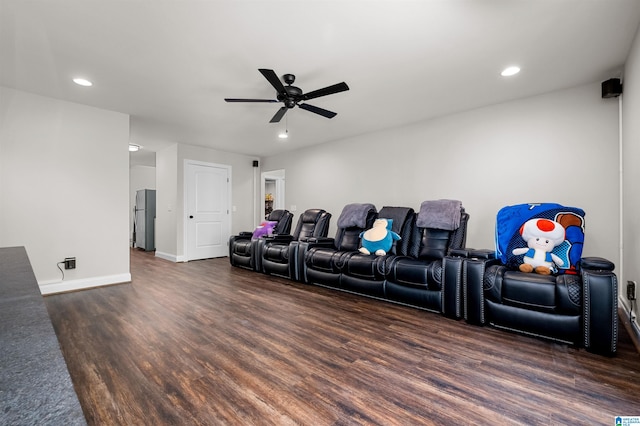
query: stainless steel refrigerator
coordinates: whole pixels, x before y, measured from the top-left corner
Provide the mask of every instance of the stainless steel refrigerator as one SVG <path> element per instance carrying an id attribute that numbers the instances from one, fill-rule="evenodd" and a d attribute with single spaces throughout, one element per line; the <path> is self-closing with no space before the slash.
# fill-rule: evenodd
<path id="1" fill-rule="evenodd" d="M 135 236 L 135 247 L 143 249 L 146 251 L 151 251 L 155 250 L 155 241 L 154 237 L 155 231 L 156 201 L 156 190 L 144 189 L 136 191 L 135 216 L 134 228 Z"/>

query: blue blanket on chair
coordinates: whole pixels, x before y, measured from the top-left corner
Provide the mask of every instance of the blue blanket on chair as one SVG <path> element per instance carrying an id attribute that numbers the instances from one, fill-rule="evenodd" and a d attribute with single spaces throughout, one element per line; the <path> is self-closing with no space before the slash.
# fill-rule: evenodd
<path id="1" fill-rule="evenodd" d="M 519 232 L 522 225 L 528 220 L 534 218 L 543 218 L 555 221 L 564 226 L 566 232 L 565 241 L 554 248 L 553 253 L 560 257 L 564 262 L 563 266 L 559 268 L 559 273 L 564 273 L 575 271 L 577 263 L 580 259 L 584 242 L 584 220 L 585 212 L 581 209 L 553 203 L 530 203 L 503 207 L 497 214 L 495 234 L 496 256 L 505 265 L 516 268 L 521 264 L 523 255 L 516 256 L 511 253 L 514 248 L 526 247 L 526 243 L 522 238 Z"/>

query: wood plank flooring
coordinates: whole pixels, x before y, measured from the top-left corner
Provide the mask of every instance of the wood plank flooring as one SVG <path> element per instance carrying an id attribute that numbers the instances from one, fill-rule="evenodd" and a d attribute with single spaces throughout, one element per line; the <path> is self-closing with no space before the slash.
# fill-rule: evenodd
<path id="1" fill-rule="evenodd" d="M 175 264 L 155 257 L 151 252 L 131 251 L 132 283 L 46 297 L 45 301 L 85 415 L 90 425 L 420 425 L 472 424 L 477 425 L 613 425 L 615 415 L 640 415 L 640 357 L 622 326 L 618 355 L 611 359 L 582 350 L 493 329 L 474 326 L 416 309 L 263 275 L 230 266 L 227 258 Z"/>

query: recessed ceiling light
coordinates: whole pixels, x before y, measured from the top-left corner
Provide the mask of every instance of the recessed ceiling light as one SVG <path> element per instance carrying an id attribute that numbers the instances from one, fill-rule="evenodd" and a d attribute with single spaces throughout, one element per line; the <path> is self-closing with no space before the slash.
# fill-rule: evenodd
<path id="1" fill-rule="evenodd" d="M 141 146 L 136 144 L 131 144 L 130 142 L 129 147 L 129 151 L 131 152 L 135 152 L 141 149 L 142 148 Z"/>
<path id="2" fill-rule="evenodd" d="M 517 66 L 512 66 L 505 68 L 501 73 L 501 75 L 506 77 L 508 76 L 512 76 L 519 73 L 520 72 L 520 68 Z"/>
<path id="3" fill-rule="evenodd" d="M 86 79 L 82 78 L 75 78 L 74 77 L 73 82 L 79 85 L 87 87 L 92 86 L 93 83 L 90 81 Z"/>

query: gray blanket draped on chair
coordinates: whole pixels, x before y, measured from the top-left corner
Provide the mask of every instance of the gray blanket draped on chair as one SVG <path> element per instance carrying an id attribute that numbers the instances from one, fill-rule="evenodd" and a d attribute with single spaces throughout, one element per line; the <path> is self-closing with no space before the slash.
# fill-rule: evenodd
<path id="1" fill-rule="evenodd" d="M 462 206 L 461 201 L 457 200 L 439 199 L 441 200 L 434 200 L 424 201 L 421 205 L 417 218 L 416 225 L 422 228 L 431 228 L 447 230 L 456 230 L 460 225 Z"/>
<path id="2" fill-rule="evenodd" d="M 376 210 L 376 208 L 373 204 L 367 203 L 353 203 L 345 206 L 338 220 L 337 224 L 338 228 L 358 227 L 363 228 L 366 226 L 366 220 L 369 210 Z"/>

